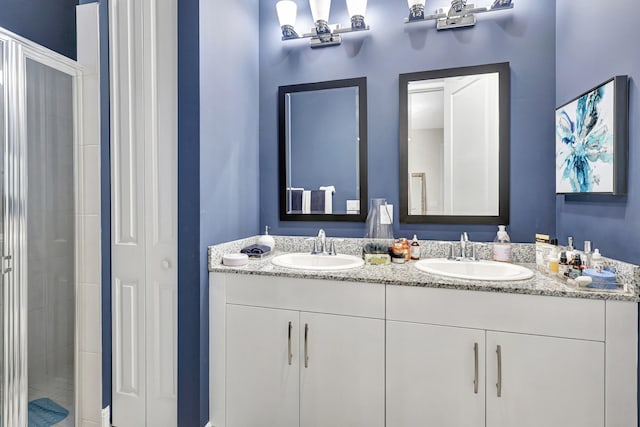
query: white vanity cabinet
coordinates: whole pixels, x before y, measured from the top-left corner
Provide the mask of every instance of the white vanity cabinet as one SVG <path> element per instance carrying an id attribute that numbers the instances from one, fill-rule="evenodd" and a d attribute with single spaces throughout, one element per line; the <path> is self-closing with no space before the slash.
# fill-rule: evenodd
<path id="1" fill-rule="evenodd" d="M 299 401 L 298 397 L 299 383 L 299 352 L 296 346 L 299 342 L 299 313 L 294 311 L 228 304 L 227 308 L 226 349 L 227 371 L 227 426 L 271 426 L 294 427 L 299 424 Z"/>
<path id="2" fill-rule="evenodd" d="M 384 427 L 385 348 L 384 285 L 378 285 L 258 276 L 214 274 L 212 278 L 211 352 L 212 358 L 212 424 L 217 427 L 254 427 L 259 426 L 290 427 L 361 426 Z"/>
<path id="3" fill-rule="evenodd" d="M 387 321 L 387 349 L 386 378 L 387 426 L 400 427 L 430 426 L 449 427 L 484 427 L 485 401 L 485 331 L 479 330 L 395 321 Z"/>
<path id="4" fill-rule="evenodd" d="M 214 272 L 210 274 L 211 425 L 215 427 L 362 427 L 404 427 L 427 426 L 450 427 L 612 427 L 637 425 L 638 304 L 634 302 L 365 283 Z"/>
<path id="5" fill-rule="evenodd" d="M 564 427 L 569 426 L 594 427 L 635 425 L 636 415 L 627 394 L 635 398 L 637 343 L 634 328 L 637 321 L 637 305 L 633 303 L 607 302 L 600 300 L 579 299 L 396 286 L 387 288 L 387 426 L 400 427 L 421 425 L 491 427 Z M 615 317 L 625 318 L 626 332 L 609 333 L 617 327 Z M 627 353 L 618 353 L 623 345 Z"/>
<path id="6" fill-rule="evenodd" d="M 384 345 L 384 320 L 337 315 L 302 312 L 300 316 L 301 333 L 300 420 L 300 427 L 352 426 L 384 427 Z M 304 335 L 307 331 L 307 351 L 305 352 Z"/>
<path id="7" fill-rule="evenodd" d="M 553 427 L 577 426 L 584 427 L 604 427 L 605 355 L 605 346 L 603 342 L 509 333 L 487 332 L 486 426 L 495 427 L 536 427 L 540 426 Z"/>

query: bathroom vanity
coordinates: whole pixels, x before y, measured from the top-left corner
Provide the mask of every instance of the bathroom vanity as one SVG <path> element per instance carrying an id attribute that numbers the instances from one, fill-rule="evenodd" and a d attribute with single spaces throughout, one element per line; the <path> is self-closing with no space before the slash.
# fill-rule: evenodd
<path id="1" fill-rule="evenodd" d="M 242 267 L 222 267 L 218 255 L 244 243 L 240 241 L 210 248 L 211 424 L 216 427 L 271 426 L 371 426 L 406 427 L 419 425 L 508 427 L 517 426 L 637 426 L 637 297 L 634 289 L 623 294 L 575 290 L 538 272 L 530 280 L 498 283 L 448 279 L 418 271 L 413 264 L 362 267 L 344 272 L 309 272 L 273 266 L 269 257 Z"/>

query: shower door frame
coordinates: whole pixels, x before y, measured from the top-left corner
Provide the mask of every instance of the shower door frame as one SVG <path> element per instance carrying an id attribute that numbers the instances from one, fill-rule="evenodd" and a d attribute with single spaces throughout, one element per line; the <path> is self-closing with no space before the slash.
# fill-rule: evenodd
<path id="1" fill-rule="evenodd" d="M 2 291 L 7 298 L 3 303 L 3 341 L 2 350 L 4 354 L 2 372 L 3 391 L 0 403 L 0 418 L 3 426 L 28 427 L 28 353 L 27 224 L 27 197 L 28 193 L 27 168 L 27 153 L 26 64 L 29 59 L 69 75 L 72 79 L 73 95 L 73 176 L 74 212 L 73 217 L 74 241 L 74 394 L 74 421 L 78 420 L 78 390 L 79 378 L 78 347 L 78 263 L 79 229 L 77 220 L 79 203 L 78 180 L 78 155 L 82 137 L 82 85 L 83 67 L 74 61 L 35 43 L 0 28 L 0 42 L 4 43 L 3 56 L 4 68 L 5 134 L 2 142 L 4 154 L 4 170 L 2 207 L 4 214 L 1 274 L 3 274 Z"/>

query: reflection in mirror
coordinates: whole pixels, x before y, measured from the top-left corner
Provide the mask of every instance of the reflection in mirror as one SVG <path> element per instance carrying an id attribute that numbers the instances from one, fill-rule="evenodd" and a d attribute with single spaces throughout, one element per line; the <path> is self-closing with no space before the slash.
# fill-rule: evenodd
<path id="1" fill-rule="evenodd" d="M 401 147 L 401 221 L 411 223 L 508 223 L 509 66 L 505 63 L 400 75 Z"/>
<path id="2" fill-rule="evenodd" d="M 415 173 L 416 172 L 411 173 L 409 198 L 410 210 L 410 214 L 415 215 L 425 215 L 427 211 L 426 196 L 426 174 L 423 172 Z"/>
<path id="3" fill-rule="evenodd" d="M 279 87 L 280 196 L 280 220 L 297 220 L 364 221 L 367 212 L 366 177 L 366 78 L 359 78 Z"/>

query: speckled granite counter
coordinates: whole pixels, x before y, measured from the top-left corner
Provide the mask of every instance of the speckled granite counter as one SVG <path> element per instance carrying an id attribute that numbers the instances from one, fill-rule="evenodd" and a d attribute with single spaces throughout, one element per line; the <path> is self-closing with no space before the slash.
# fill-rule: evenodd
<path id="1" fill-rule="evenodd" d="M 616 271 L 620 283 L 625 283 L 626 292 L 578 289 L 568 286 L 561 280 L 536 271 L 534 277 L 529 280 L 496 282 L 455 279 L 425 273 L 415 268 L 415 263 L 365 266 L 345 271 L 323 272 L 297 270 L 274 266 L 270 260 L 279 254 L 289 252 L 308 252 L 310 245 L 308 238 L 296 237 L 273 236 L 276 241 L 276 250 L 271 254 L 261 259 L 251 259 L 247 265 L 239 267 L 229 267 L 221 264 L 222 254 L 238 252 L 244 247 L 255 242 L 257 237 L 253 237 L 209 247 L 209 271 L 216 272 L 255 275 L 264 275 L 313 279 L 327 279 L 331 280 L 407 286 L 417 286 L 493 292 L 499 292 L 595 299 L 605 299 L 638 302 L 637 287 L 640 271 L 638 266 L 606 259 L 606 265 Z M 458 243 L 429 241 L 421 241 L 421 258 L 446 257 L 452 244 L 456 250 Z M 514 261 L 535 271 L 535 248 L 533 244 L 514 244 L 513 251 Z M 363 239 L 335 239 L 338 252 L 360 256 Z M 490 244 L 477 243 L 477 254 L 480 259 L 489 259 L 491 252 Z"/>

